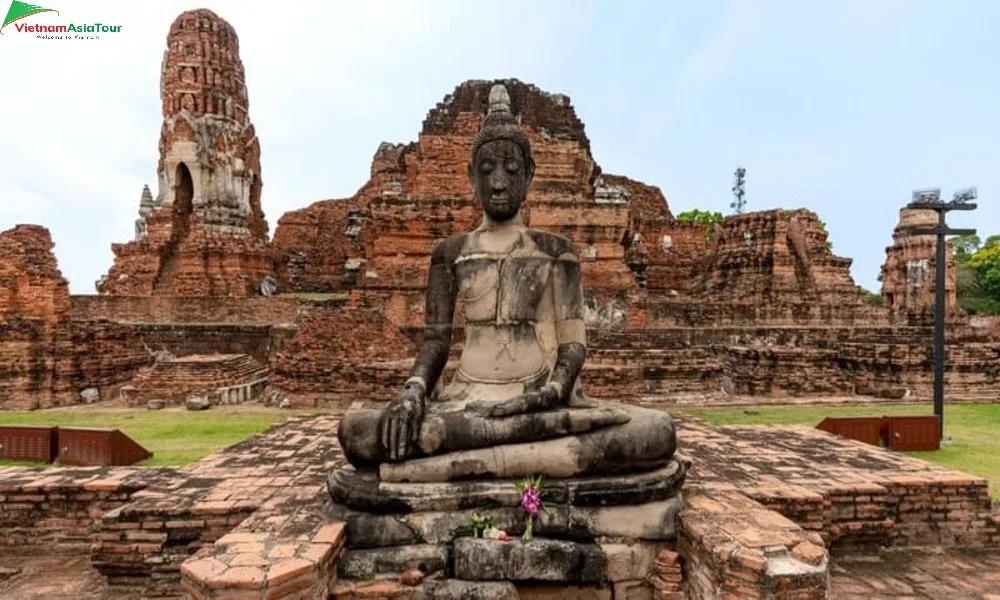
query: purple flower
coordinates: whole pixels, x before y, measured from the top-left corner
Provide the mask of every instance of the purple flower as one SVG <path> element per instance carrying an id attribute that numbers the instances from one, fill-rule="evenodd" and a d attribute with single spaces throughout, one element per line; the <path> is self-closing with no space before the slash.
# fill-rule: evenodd
<path id="1" fill-rule="evenodd" d="M 530 516 L 537 516 L 541 509 L 542 503 L 540 490 L 535 487 L 534 482 L 524 487 L 521 499 L 521 506 Z"/>

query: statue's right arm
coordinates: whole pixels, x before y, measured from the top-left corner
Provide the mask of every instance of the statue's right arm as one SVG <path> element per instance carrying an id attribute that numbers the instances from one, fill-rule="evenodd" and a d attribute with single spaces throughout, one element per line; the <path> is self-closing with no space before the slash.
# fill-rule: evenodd
<path id="1" fill-rule="evenodd" d="M 455 262 L 463 237 L 446 239 L 437 246 L 432 255 L 425 301 L 425 322 L 423 342 L 407 383 L 418 383 L 423 389 L 425 396 L 429 396 L 434 389 L 448 360 L 452 339 L 454 313 L 458 287 L 454 267 Z"/>

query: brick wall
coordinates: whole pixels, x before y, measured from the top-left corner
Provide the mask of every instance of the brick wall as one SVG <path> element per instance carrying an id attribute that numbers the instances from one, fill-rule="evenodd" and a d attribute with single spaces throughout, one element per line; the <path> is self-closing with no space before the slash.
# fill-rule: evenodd
<path id="1" fill-rule="evenodd" d="M 0 544 L 5 552 L 24 553 L 80 553 L 89 551 L 93 540 L 93 527 L 105 512 L 113 510 L 129 502 L 133 495 L 148 485 L 171 475 L 173 469 L 99 468 L 51 468 L 40 471 L 23 467 L 0 468 Z"/>
<path id="2" fill-rule="evenodd" d="M 235 298 L 195 296 L 135 296 L 75 295 L 70 297 L 72 320 L 108 320 L 125 323 L 212 323 L 263 324 L 294 323 L 297 317 L 300 300 L 294 298 L 272 297 Z"/>

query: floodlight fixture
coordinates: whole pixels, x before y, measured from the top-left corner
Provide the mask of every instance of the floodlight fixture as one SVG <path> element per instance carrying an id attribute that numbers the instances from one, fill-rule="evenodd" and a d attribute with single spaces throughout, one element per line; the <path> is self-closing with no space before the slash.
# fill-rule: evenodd
<path id="1" fill-rule="evenodd" d="M 974 186 L 966 188 L 954 192 L 952 202 L 957 203 L 965 203 L 977 199 L 977 188 Z"/>
<path id="2" fill-rule="evenodd" d="M 915 203 L 926 204 L 935 203 L 940 200 L 941 188 L 926 188 L 912 191 L 912 202 Z"/>

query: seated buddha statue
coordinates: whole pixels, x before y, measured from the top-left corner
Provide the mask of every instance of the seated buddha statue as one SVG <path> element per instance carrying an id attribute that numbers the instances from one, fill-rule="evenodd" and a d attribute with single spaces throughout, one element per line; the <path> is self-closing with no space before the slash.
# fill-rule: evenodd
<path id="1" fill-rule="evenodd" d="M 338 436 L 347 459 L 358 470 L 376 469 L 384 482 L 436 482 L 480 478 L 513 478 L 539 474 L 555 478 L 643 471 L 663 466 L 672 458 L 677 443 L 673 422 L 667 413 L 625 405 L 592 401 L 581 389 L 581 372 L 587 354 L 580 258 L 570 239 L 527 227 L 520 213 L 536 168 L 530 144 L 513 113 L 505 86 L 496 84 L 490 92 L 488 112 L 473 145 L 468 174 L 484 220 L 474 231 L 442 240 L 432 254 L 427 282 L 423 343 L 402 391 L 383 409 L 350 409 L 341 421 Z M 457 302 L 464 303 L 465 339 L 455 372 L 447 384 L 440 381 L 450 354 Z"/>

